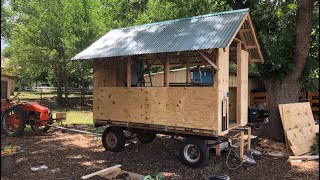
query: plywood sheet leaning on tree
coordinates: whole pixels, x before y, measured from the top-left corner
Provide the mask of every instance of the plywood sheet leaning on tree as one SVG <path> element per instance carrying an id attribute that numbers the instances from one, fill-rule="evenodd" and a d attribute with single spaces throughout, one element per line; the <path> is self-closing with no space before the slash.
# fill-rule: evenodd
<path id="1" fill-rule="evenodd" d="M 291 150 L 294 155 L 300 155 L 304 154 L 309 153 L 311 146 L 313 145 L 316 134 L 316 132 L 319 132 L 317 124 L 315 125 L 310 103 L 306 102 L 304 103 L 280 104 L 279 109 L 283 126 L 284 132 L 287 139 L 287 146 L 289 146 Z"/>

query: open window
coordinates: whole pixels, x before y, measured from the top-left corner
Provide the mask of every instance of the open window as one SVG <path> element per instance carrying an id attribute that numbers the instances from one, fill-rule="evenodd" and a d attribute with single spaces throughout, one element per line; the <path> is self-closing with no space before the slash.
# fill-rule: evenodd
<path id="1" fill-rule="evenodd" d="M 144 55 L 140 56 L 140 59 L 143 59 L 144 67 L 144 81 L 143 83 L 145 87 L 177 87 L 200 86 L 213 86 L 214 82 L 215 69 L 213 67 L 204 57 L 213 61 L 215 61 L 215 58 L 213 50 L 209 51 L 205 51 L 201 52 L 201 54 L 197 51 L 193 51 L 173 53 L 169 53 L 150 55 Z"/>

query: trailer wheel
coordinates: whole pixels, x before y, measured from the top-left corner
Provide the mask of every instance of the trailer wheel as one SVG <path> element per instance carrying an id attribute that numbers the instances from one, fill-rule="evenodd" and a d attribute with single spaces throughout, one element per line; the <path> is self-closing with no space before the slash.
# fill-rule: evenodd
<path id="1" fill-rule="evenodd" d="M 124 133 L 122 129 L 117 127 L 109 127 L 105 129 L 102 135 L 102 143 L 104 147 L 107 151 L 118 152 L 122 151 L 124 149 L 125 145 L 125 137 Z"/>
<path id="2" fill-rule="evenodd" d="M 141 143 L 148 144 L 146 143 L 151 143 L 156 137 L 156 133 L 139 133 L 138 132 L 137 137 Z"/>
<path id="3" fill-rule="evenodd" d="M 3 130 L 5 134 L 5 135 L 13 137 L 18 136 L 22 134 L 24 130 L 26 121 L 26 116 L 25 112 L 21 108 L 17 106 L 13 106 L 5 111 L 3 114 L 1 118 L 1 127 Z"/>
<path id="4" fill-rule="evenodd" d="M 206 164 L 208 160 L 209 156 L 209 151 L 207 146 L 204 142 L 204 141 L 198 138 L 190 137 L 186 138 L 181 142 L 181 144 L 179 150 L 179 156 L 180 160 L 184 165 L 195 168 L 200 167 Z"/>

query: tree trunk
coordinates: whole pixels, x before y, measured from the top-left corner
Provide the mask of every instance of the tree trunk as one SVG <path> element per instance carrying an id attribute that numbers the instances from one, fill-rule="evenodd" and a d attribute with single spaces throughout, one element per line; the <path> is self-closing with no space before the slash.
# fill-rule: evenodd
<path id="1" fill-rule="evenodd" d="M 58 69 L 57 72 L 57 103 L 58 105 L 62 105 L 62 74 L 61 69 Z"/>
<path id="2" fill-rule="evenodd" d="M 265 84 L 268 95 L 269 120 L 268 124 L 267 124 L 263 130 L 263 135 L 272 139 L 276 141 L 284 142 L 284 133 L 281 120 L 278 106 L 281 104 L 294 103 L 299 101 L 299 93 L 301 89 L 301 85 L 298 81 L 294 82 L 289 82 L 285 80 L 283 81 L 282 81 L 278 79 L 275 78 L 271 79 L 265 80 Z"/>
<path id="3" fill-rule="evenodd" d="M 266 89 L 269 96 L 269 122 L 264 130 L 263 134 L 266 136 L 278 141 L 284 141 L 284 136 L 283 129 L 280 117 L 278 105 L 280 104 L 291 103 L 299 102 L 299 94 L 301 90 L 302 84 L 300 80 L 302 73 L 309 55 L 311 33 L 312 27 L 312 21 L 313 1 L 303 0 L 305 1 L 300 1 L 298 8 L 296 22 L 296 43 L 295 47 L 294 66 L 292 71 L 287 77 L 282 80 L 278 77 L 268 78 L 270 79 L 265 80 Z"/>
<path id="4" fill-rule="evenodd" d="M 64 99 L 67 104 L 68 100 L 68 76 L 67 71 L 65 71 L 64 78 L 64 91 L 65 99 Z"/>

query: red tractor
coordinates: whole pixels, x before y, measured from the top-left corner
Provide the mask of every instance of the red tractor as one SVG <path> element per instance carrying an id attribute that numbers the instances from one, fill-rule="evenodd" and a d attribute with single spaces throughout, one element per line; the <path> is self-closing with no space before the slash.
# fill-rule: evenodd
<path id="1" fill-rule="evenodd" d="M 20 103 L 20 100 L 18 96 L 21 93 L 18 93 L 15 97 L 11 99 L 1 100 L 1 128 L 4 133 L 8 136 L 17 136 L 22 134 L 26 125 L 31 125 L 32 130 L 40 132 L 46 132 L 52 126 L 50 126 L 53 122 L 52 114 L 50 112 L 48 108 L 44 107 L 39 104 L 35 102 L 25 103 Z"/>

